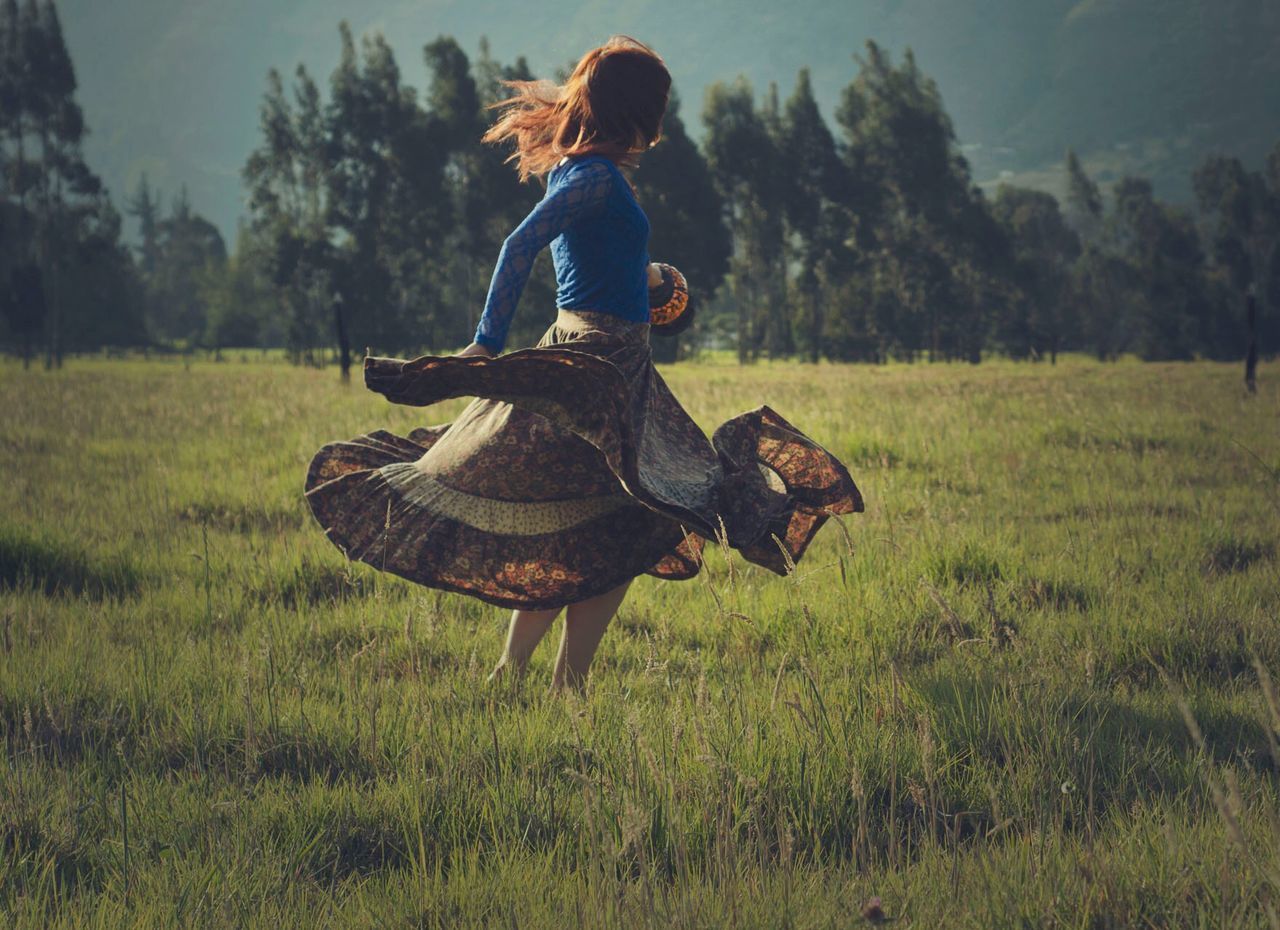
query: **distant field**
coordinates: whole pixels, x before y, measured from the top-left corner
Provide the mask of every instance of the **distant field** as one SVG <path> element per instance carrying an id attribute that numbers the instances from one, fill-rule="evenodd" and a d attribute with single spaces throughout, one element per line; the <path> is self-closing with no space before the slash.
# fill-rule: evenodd
<path id="1" fill-rule="evenodd" d="M 1258 396 L 1245 397 L 1238 368 L 1207 363 L 845 367 L 828 365 L 674 366 L 663 373 L 704 428 L 765 401 L 847 461 L 867 500 L 867 512 L 826 527 L 795 575 L 783 579 L 714 551 L 701 578 L 678 584 L 641 578 L 603 645 L 586 701 L 546 697 L 551 645 L 521 687 L 484 684 L 504 636 L 505 612 L 345 563 L 315 525 L 300 495 L 306 463 L 324 441 L 448 420 L 462 405 L 404 409 L 324 371 L 229 355 L 224 362 L 74 360 L 55 374 L 0 363 L 0 925 L 255 927 L 855 927 L 873 896 L 896 927 L 1280 927 L 1280 711 L 1264 670 L 1280 678 L 1280 364 L 1262 365 Z"/>

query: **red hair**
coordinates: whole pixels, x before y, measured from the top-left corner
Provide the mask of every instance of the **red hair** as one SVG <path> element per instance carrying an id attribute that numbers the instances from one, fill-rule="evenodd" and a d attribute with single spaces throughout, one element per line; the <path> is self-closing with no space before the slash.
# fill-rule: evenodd
<path id="1" fill-rule="evenodd" d="M 626 36 L 615 36 L 583 56 L 563 86 L 546 81 L 503 81 L 515 94 L 491 106 L 503 112 L 482 138 L 492 144 L 514 138 L 516 150 L 507 161 L 516 161 L 521 180 L 549 172 L 563 157 L 590 153 L 606 155 L 621 164 L 634 167 L 639 155 L 658 141 L 672 81 L 663 60 L 647 45 Z"/>

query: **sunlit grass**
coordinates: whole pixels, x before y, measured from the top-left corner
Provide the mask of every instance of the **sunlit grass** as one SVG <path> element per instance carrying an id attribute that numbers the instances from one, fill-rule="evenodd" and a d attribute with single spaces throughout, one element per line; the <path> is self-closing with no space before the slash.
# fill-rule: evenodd
<path id="1" fill-rule="evenodd" d="M 1245 397 L 1236 366 L 1101 364 L 851 367 L 792 364 L 672 366 L 662 373 L 703 428 L 765 401 L 845 460 L 867 499 L 867 512 L 825 529 L 794 576 L 783 579 L 712 550 L 704 576 L 681 584 L 641 578 L 605 640 L 586 701 L 545 696 L 550 654 L 539 655 L 523 686 L 484 684 L 504 634 L 504 612 L 346 563 L 314 524 L 300 494 L 306 463 L 324 441 L 448 420 L 463 402 L 423 410 L 393 406 L 335 374 L 231 352 L 222 361 L 73 360 L 57 374 L 0 366 L 0 672 L 0 912 L 16 927 L 107 926 L 852 926 L 872 895 L 902 927 L 1272 926 L 1280 901 L 1276 741 L 1280 735 L 1254 663 L 1280 674 L 1280 368 L 1263 365 L 1259 396 Z"/>

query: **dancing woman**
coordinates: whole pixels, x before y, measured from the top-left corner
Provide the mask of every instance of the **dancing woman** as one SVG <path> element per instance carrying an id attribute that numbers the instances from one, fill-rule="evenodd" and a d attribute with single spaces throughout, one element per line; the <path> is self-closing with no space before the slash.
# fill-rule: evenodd
<path id="1" fill-rule="evenodd" d="M 828 515 L 862 511 L 862 500 L 844 465 L 766 406 L 720 425 L 710 441 L 677 402 L 651 363 L 650 322 L 671 328 L 688 323 L 683 281 L 673 267 L 649 263 L 647 219 L 625 174 L 658 139 L 672 81 L 662 59 L 642 42 L 618 36 L 583 56 L 564 86 L 516 81 L 485 141 L 515 143 L 513 159 L 522 179 L 546 176 L 546 195 L 502 245 L 474 342 L 456 356 L 365 360 L 366 385 L 398 404 L 427 405 L 451 397 L 478 397 L 452 424 L 416 429 L 404 438 L 382 430 L 321 448 L 310 465 L 305 494 L 320 525 L 346 555 L 431 587 L 461 592 L 513 611 L 505 647 L 494 674 L 519 673 L 561 610 L 566 616 L 552 687 L 582 686 L 604 631 L 638 574 L 678 581 L 698 574 L 703 541 L 721 535 L 751 561 L 783 574 L 792 568 Z M 536 347 L 502 354 L 513 315 L 537 254 L 550 244 L 557 282 L 557 318 Z"/>

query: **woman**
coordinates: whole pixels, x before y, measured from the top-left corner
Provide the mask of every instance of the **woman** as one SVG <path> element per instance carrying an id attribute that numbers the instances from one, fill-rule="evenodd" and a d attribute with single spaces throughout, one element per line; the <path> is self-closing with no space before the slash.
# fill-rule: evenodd
<path id="1" fill-rule="evenodd" d="M 622 170 L 658 141 L 670 87 L 668 69 L 650 48 L 624 36 L 586 53 L 563 87 L 518 81 L 485 141 L 513 141 L 520 178 L 546 175 L 547 194 L 502 246 L 474 342 L 458 355 L 411 360 L 366 358 L 366 384 L 395 402 L 422 406 L 450 397 L 478 397 L 451 425 L 413 430 L 407 438 L 380 431 L 320 449 L 307 476 L 307 499 L 327 535 L 351 557 L 429 586 L 471 594 L 488 603 L 513 608 L 505 649 L 493 675 L 521 671 L 560 610 L 567 611 L 552 687 L 582 686 L 602 635 L 636 574 L 683 580 L 698 574 L 703 540 L 721 535 L 748 559 L 785 574 L 829 514 L 861 511 L 861 496 L 841 463 L 765 406 L 722 424 L 710 442 L 675 400 L 652 365 L 649 349 L 650 287 L 671 282 L 647 257 L 648 222 Z M 537 254 L 550 244 L 557 278 L 557 319 L 536 347 L 501 355 L 514 311 Z"/>

